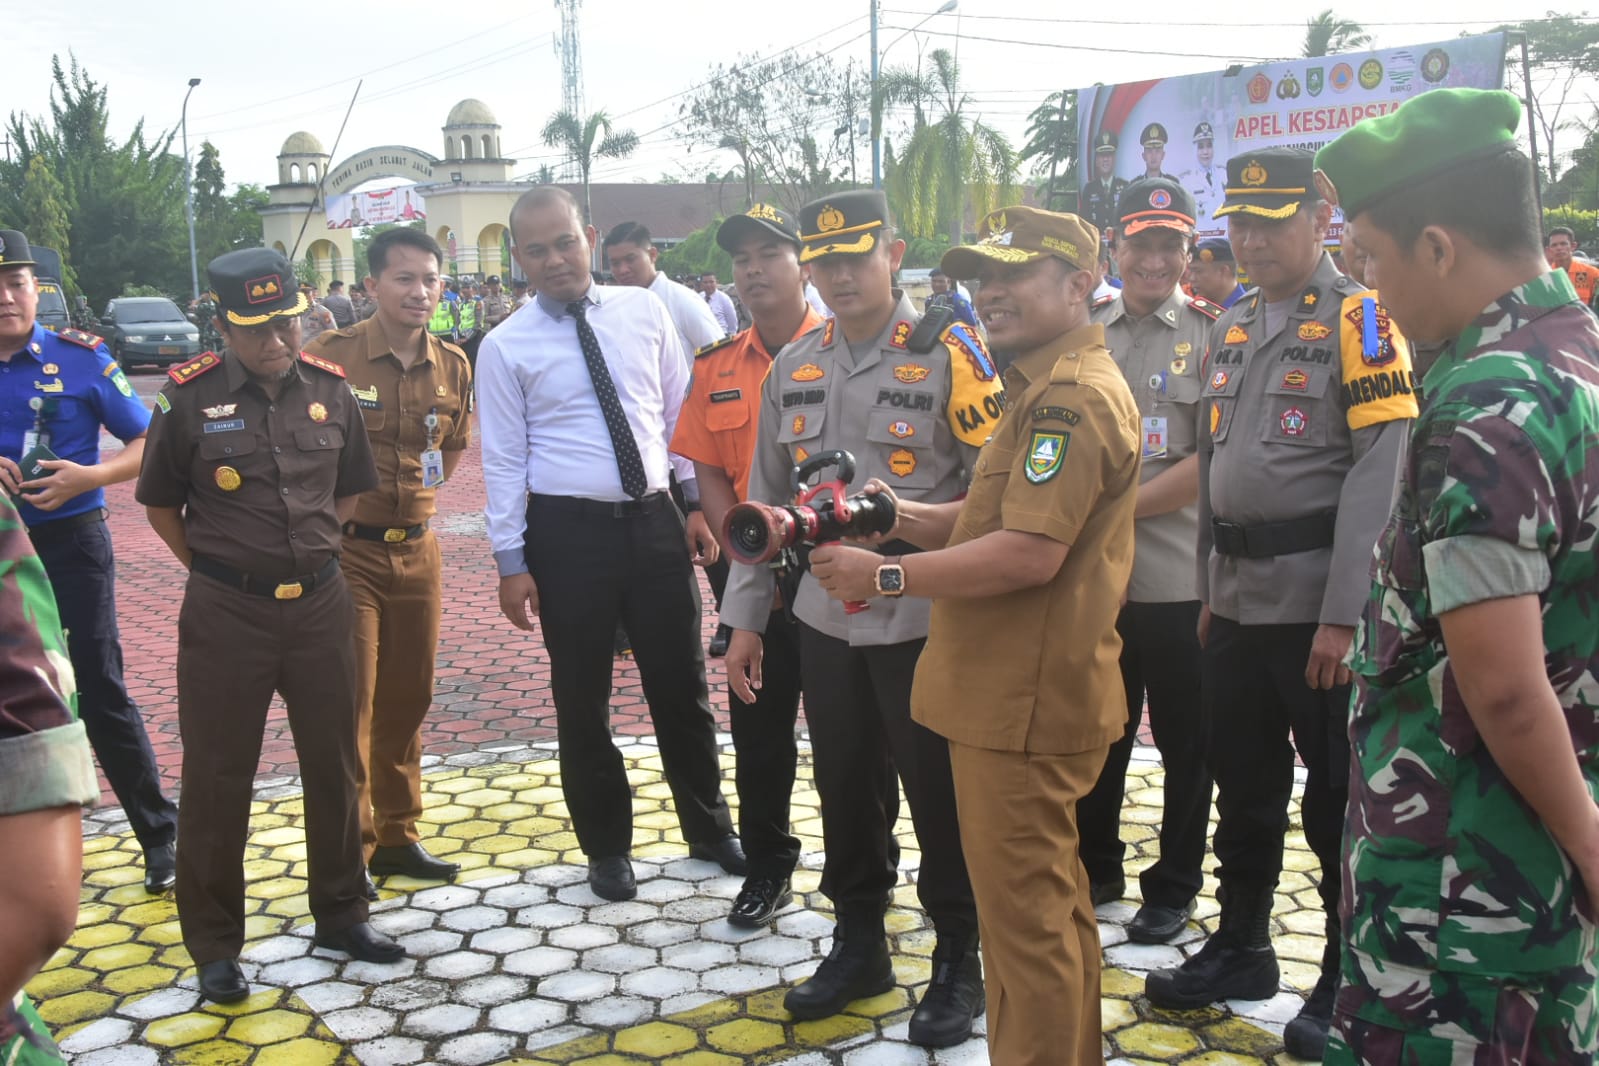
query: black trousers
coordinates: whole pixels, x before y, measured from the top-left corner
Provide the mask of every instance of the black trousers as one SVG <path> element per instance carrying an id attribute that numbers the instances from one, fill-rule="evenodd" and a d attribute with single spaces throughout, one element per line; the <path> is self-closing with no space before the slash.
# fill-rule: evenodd
<path id="1" fill-rule="evenodd" d="M 1349 748 L 1347 734 L 1351 688 L 1312 690 L 1303 678 L 1316 624 L 1246 625 L 1214 616 L 1203 655 L 1203 691 L 1210 725 L 1206 753 L 1217 788 L 1218 825 L 1213 844 L 1222 881 L 1249 887 L 1275 884 L 1281 872 L 1296 749 L 1308 772 L 1301 808 L 1304 834 L 1321 867 L 1319 890 L 1329 921 L 1336 921 L 1340 891 L 1340 842 L 1348 796 Z"/>
<path id="2" fill-rule="evenodd" d="M 539 593 L 539 614 L 550 663 L 563 789 L 578 841 L 585 854 L 597 858 L 627 855 L 632 841 L 632 795 L 623 758 L 612 741 L 609 722 L 614 632 L 620 620 L 629 634 L 683 836 L 691 843 L 712 842 L 733 833 L 730 811 L 720 791 L 720 767 L 699 631 L 701 606 L 698 582 L 685 545 L 683 517 L 668 500 L 642 514 L 615 518 L 603 505 L 569 498 L 533 496 L 527 514 L 526 556 Z"/>
<path id="3" fill-rule="evenodd" d="M 903 783 L 922 857 L 917 882 L 918 899 L 941 937 L 963 937 L 977 932 L 975 902 L 961 846 L 947 740 L 910 719 L 911 680 L 925 639 L 884 646 L 855 647 L 800 623 L 801 670 L 806 714 L 812 742 L 815 783 L 821 800 L 825 854 L 821 889 L 840 911 L 883 909 L 898 881 L 898 849 L 892 839 L 899 810 L 899 783 Z"/>
<path id="4" fill-rule="evenodd" d="M 755 703 L 747 704 L 729 693 L 729 715 L 736 760 L 736 787 L 740 805 L 739 824 L 741 843 L 750 864 L 749 876 L 780 880 L 792 874 L 800 856 L 800 841 L 790 832 L 790 804 L 798 757 L 795 730 L 801 695 L 800 655 L 798 627 L 779 609 L 770 616 L 763 635 L 762 687 L 755 691 Z"/>
<path id="5" fill-rule="evenodd" d="M 80 717 L 97 758 L 141 846 L 146 849 L 172 843 L 177 835 L 177 808 L 161 791 L 158 765 L 139 709 L 127 693 L 115 602 L 115 566 L 111 536 L 104 520 L 55 531 L 48 522 L 31 531 L 31 539 L 49 577 L 68 641 L 68 651 L 76 677 Z"/>
<path id="6" fill-rule="evenodd" d="M 1151 727 L 1164 767 L 1164 801 L 1159 840 L 1159 859 L 1139 875 L 1145 904 L 1178 908 L 1193 900 L 1201 886 L 1211 799 L 1211 781 L 1204 757 L 1206 731 L 1201 696 L 1200 649 L 1196 633 L 1198 601 L 1170 603 L 1127 603 L 1118 616 L 1117 629 L 1124 642 L 1120 663 L 1126 694 L 1129 721 L 1123 737 L 1111 746 L 1107 762 L 1094 789 L 1077 804 L 1081 853 L 1092 883 L 1106 883 L 1121 877 L 1125 849 L 1120 832 L 1126 773 L 1147 698 Z"/>
<path id="7" fill-rule="evenodd" d="M 706 577 L 711 588 L 719 612 L 730 572 L 730 563 L 725 552 L 713 563 L 705 568 Z"/>

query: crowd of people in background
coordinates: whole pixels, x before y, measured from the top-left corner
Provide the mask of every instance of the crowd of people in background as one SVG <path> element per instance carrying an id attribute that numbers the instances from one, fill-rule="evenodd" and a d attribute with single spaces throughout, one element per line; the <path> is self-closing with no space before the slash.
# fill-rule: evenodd
<path id="1" fill-rule="evenodd" d="M 560 187 L 526 191 L 507 220 L 518 283 L 444 276 L 444 251 L 424 232 L 397 228 L 372 241 L 360 291 L 298 285 L 287 258 L 266 248 L 230 251 L 207 267 L 220 347 L 173 368 L 149 413 L 97 336 L 39 328 L 27 237 L 0 229 L 0 360 L 29 372 L 0 378 L 0 611 L 8 620 L 0 742 L 0 842 L 49 877 L 0 881 L 0 1057 L 50 1044 L 20 990 L 71 932 L 80 866 L 77 807 L 95 798 L 91 746 L 130 817 L 152 895 L 175 887 L 180 926 L 206 1000 L 244 1000 L 244 851 L 266 707 L 281 694 L 299 747 L 315 943 L 377 965 L 407 953 L 368 918 L 383 877 L 454 878 L 419 835 L 421 738 L 446 616 L 432 516 L 477 428 L 498 602 L 508 624 L 544 640 L 565 803 L 596 898 L 634 899 L 632 786 L 609 726 L 617 632 L 632 649 L 688 856 L 743 878 L 727 921 L 758 929 L 792 905 L 800 845 L 788 820 L 803 709 L 822 818 L 822 892 L 835 916 L 830 951 L 782 1000 L 793 1020 L 825 1019 L 897 983 L 885 911 L 902 877 L 896 824 L 903 795 L 921 857 L 914 890 L 937 938 L 907 1036 L 926 1048 L 963 1043 L 985 1010 L 990 1061 L 1006 1066 L 1101 1062 L 1099 907 L 1127 896 L 1124 779 L 1145 709 L 1165 771 L 1158 860 L 1141 871 L 1130 940 L 1169 944 L 1191 926 L 1207 860 L 1218 864 L 1220 913 L 1195 951 L 1145 978 L 1147 1003 L 1168 1012 L 1278 994 L 1274 915 L 1296 782 L 1325 935 L 1317 982 L 1283 1032 L 1290 1054 L 1336 1065 L 1451 1062 L 1582 1063 L 1599 1056 L 1599 959 L 1591 903 L 1599 889 L 1599 561 L 1599 323 L 1590 309 L 1599 271 L 1575 255 L 1570 231 L 1541 232 L 1513 94 L 1437 88 L 1321 147 L 1264 149 L 1227 159 L 1213 209 L 1229 238 L 1197 240 L 1195 194 L 1161 169 L 1166 130 L 1144 128 L 1146 175 L 1095 189 L 1093 218 L 1008 204 L 942 257 L 923 309 L 895 285 L 906 249 L 879 191 L 837 191 L 790 212 L 761 203 L 719 225 L 738 303 L 714 274 L 668 279 L 645 227 L 618 222 L 603 241 Z M 184 754 L 179 805 L 163 795 L 140 715 L 123 686 L 104 487 L 132 479 L 149 521 L 184 573 L 176 675 Z M 733 507 L 790 505 L 798 467 L 848 463 L 883 524 L 758 565 L 721 538 Z M 708 684 L 698 569 L 711 571 L 726 662 L 738 816 L 726 800 Z M 1326 250 L 1336 207 L 1345 219 L 1339 256 Z M 102 463 L 102 426 L 126 444 Z"/>

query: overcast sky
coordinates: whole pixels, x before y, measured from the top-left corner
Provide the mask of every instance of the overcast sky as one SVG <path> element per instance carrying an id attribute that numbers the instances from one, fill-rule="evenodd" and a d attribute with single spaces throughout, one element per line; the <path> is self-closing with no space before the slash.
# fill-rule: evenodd
<path id="1" fill-rule="evenodd" d="M 561 106 L 560 15 L 552 2 L 462 4 L 389 0 L 382 4 L 226 5 L 177 0 L 138 5 L 86 0 L 76 4 L 35 4 L 24 18 L 4 17 L 8 72 L 0 109 L 48 114 L 51 54 L 73 51 L 83 68 L 108 88 L 113 134 L 124 136 L 141 117 L 150 131 L 176 129 L 189 77 L 203 78 L 189 104 L 190 152 L 207 138 L 218 146 L 229 182 L 276 182 L 276 154 L 289 133 L 308 129 L 331 151 L 358 79 L 365 81 L 333 161 L 380 144 L 404 144 L 440 156 L 443 118 L 459 99 L 475 96 L 489 105 L 502 125 L 502 145 L 519 175 L 560 159 L 537 136 L 546 118 Z M 1087 18 L 1068 22 L 1058 0 L 962 0 L 955 12 L 933 16 L 912 36 L 901 35 L 939 6 L 941 0 L 883 0 L 881 38 L 887 66 L 914 63 L 918 48 L 958 47 L 963 81 L 981 115 L 1021 142 L 1027 113 L 1051 90 L 1219 69 L 1233 60 L 1260 61 L 1298 55 L 1306 22 L 1327 0 L 1288 0 L 1258 7 L 1151 0 L 1138 4 L 1070 5 Z M 585 0 L 580 12 L 585 98 L 588 110 L 602 109 L 644 138 L 640 150 L 627 161 L 601 163 L 595 181 L 656 180 L 663 172 L 693 178 L 734 165 L 731 153 L 688 149 L 675 134 L 678 105 L 714 64 L 747 52 L 824 51 L 864 68 L 869 60 L 867 0 L 808 0 L 790 5 L 682 0 L 673 4 L 627 0 Z M 1478 32 L 1531 13 L 1505 0 L 1457 0 L 1400 5 L 1362 0 L 1339 11 L 1366 24 L 1379 47 L 1397 47 Z M 263 15 L 292 12 L 293 22 L 268 26 Z M 862 142 L 859 168 L 869 172 L 869 151 Z"/>

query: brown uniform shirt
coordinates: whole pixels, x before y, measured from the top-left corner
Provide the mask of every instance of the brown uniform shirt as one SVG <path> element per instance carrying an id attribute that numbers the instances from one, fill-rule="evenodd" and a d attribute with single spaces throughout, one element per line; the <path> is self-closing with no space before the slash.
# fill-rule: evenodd
<path id="1" fill-rule="evenodd" d="M 269 400 L 230 351 L 219 356 L 209 352 L 168 372 L 172 379 L 158 395 L 135 497 L 150 507 L 184 507 L 186 538 L 191 550 L 268 582 L 315 572 L 340 548 L 342 537 L 334 500 L 363 493 L 377 484 L 372 456 L 355 400 L 336 365 L 302 354 L 275 400 Z"/>
<path id="2" fill-rule="evenodd" d="M 1124 733 L 1126 711 L 1116 621 L 1133 563 L 1133 518 L 1140 475 L 1139 414 L 1127 384 L 1105 347 L 1103 326 L 1091 323 L 1019 358 L 1004 372 L 1008 408 L 982 450 L 950 541 L 951 546 L 1003 529 L 1040 534 L 1071 546 L 1061 570 L 1046 584 L 997 596 L 934 600 L 928 641 L 917 666 L 912 694 L 912 718 L 955 743 L 992 750 L 1068 754 L 1107 746 Z"/>
<path id="3" fill-rule="evenodd" d="M 421 454 L 432 446 L 444 452 L 464 450 L 471 441 L 471 422 L 466 406 L 471 387 L 471 369 L 461 348 L 429 334 L 425 357 L 406 369 L 392 352 L 376 319 L 369 319 L 351 327 L 325 334 L 307 345 L 307 351 L 343 366 L 364 421 L 379 476 L 377 487 L 360 495 L 354 519 L 357 524 L 381 527 L 408 527 L 427 522 L 435 512 L 436 488 L 423 488 Z M 435 427 L 426 425 L 430 415 L 437 419 Z"/>

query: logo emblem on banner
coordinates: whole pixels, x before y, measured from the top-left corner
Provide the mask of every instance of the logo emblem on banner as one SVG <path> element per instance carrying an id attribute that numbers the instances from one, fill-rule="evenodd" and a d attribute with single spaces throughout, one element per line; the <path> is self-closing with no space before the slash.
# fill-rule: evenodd
<path id="1" fill-rule="evenodd" d="M 1317 66 L 1308 69 L 1306 73 L 1306 92 L 1312 97 L 1318 97 L 1324 89 L 1324 67 Z"/>
<path id="2" fill-rule="evenodd" d="M 1347 62 L 1340 62 L 1333 67 L 1329 75 L 1329 83 L 1334 92 L 1343 93 L 1350 89 L 1354 80 L 1354 70 Z"/>
<path id="3" fill-rule="evenodd" d="M 1358 79 L 1361 87 L 1368 90 L 1375 89 L 1381 82 L 1384 71 L 1383 64 L 1373 57 L 1361 63 L 1359 70 Z"/>
<path id="4" fill-rule="evenodd" d="M 1423 77 L 1428 83 L 1435 84 L 1443 81 L 1449 72 L 1450 60 L 1447 52 L 1441 48 L 1433 48 L 1427 52 L 1421 63 L 1421 72 Z"/>
<path id="5" fill-rule="evenodd" d="M 1272 87 L 1272 81 L 1263 73 L 1258 73 L 1248 82 L 1247 91 L 1250 101 L 1256 104 L 1265 103 L 1269 99 Z"/>
<path id="6" fill-rule="evenodd" d="M 1285 100 L 1298 98 L 1301 90 L 1297 78 L 1290 72 L 1281 78 L 1277 86 L 1276 94 L 1279 99 Z"/>

